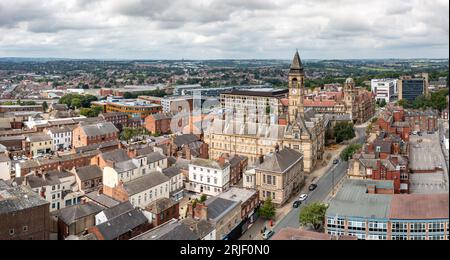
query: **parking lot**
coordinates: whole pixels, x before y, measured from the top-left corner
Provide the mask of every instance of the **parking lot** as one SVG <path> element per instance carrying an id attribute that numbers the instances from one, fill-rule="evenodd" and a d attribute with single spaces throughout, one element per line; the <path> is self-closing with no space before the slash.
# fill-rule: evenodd
<path id="1" fill-rule="evenodd" d="M 433 134 L 422 133 L 424 134 L 421 136 L 415 135 L 411 135 L 410 142 L 410 169 L 414 172 L 410 176 L 410 193 L 446 193 L 449 191 L 448 186 L 448 178 L 445 158 L 440 147 L 440 141 L 438 132 L 437 132 Z"/>

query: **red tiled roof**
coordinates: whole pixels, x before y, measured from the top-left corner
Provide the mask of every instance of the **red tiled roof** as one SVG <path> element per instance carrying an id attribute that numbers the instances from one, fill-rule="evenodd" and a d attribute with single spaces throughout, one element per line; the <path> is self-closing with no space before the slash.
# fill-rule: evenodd
<path id="1" fill-rule="evenodd" d="M 304 100 L 304 106 L 309 107 L 334 107 L 336 104 L 336 102 L 332 100 L 318 101 Z"/>
<path id="2" fill-rule="evenodd" d="M 391 204 L 390 217 L 392 219 L 449 219 L 449 194 L 411 194 L 407 195 L 401 194 L 403 195 L 394 195 Z"/>

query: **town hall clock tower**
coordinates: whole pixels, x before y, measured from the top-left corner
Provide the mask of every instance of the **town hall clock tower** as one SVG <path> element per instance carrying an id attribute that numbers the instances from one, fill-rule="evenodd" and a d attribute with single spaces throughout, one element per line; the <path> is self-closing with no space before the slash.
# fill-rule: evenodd
<path id="1" fill-rule="evenodd" d="M 298 51 L 297 51 L 290 67 L 290 71 L 288 76 L 289 86 L 289 122 L 292 126 L 295 123 L 298 117 L 304 117 L 304 106 L 303 102 L 304 94 L 304 78 L 305 78 L 303 66 Z"/>

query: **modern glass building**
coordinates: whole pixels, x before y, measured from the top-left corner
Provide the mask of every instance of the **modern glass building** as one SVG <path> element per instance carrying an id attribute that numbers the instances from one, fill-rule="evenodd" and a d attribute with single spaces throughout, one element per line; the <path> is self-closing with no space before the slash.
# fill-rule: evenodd
<path id="1" fill-rule="evenodd" d="M 393 194 L 393 181 L 355 180 L 347 180 L 342 188 L 331 202 L 326 214 L 326 233 L 333 235 L 351 235 L 363 240 L 448 240 L 449 234 L 449 194 Z"/>
<path id="2" fill-rule="evenodd" d="M 411 78 L 409 79 L 403 79 L 399 81 L 399 100 L 404 99 L 410 101 L 414 101 L 417 97 L 421 95 L 425 95 L 425 92 L 426 82 L 424 78 Z"/>

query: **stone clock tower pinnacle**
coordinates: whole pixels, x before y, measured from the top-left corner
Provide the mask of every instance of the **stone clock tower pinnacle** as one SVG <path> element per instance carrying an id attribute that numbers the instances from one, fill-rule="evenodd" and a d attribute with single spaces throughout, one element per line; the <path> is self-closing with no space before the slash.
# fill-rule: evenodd
<path id="1" fill-rule="evenodd" d="M 300 56 L 297 49 L 294 57 L 290 67 L 290 71 L 288 76 L 289 86 L 289 123 L 293 124 L 299 116 L 302 117 L 304 116 L 304 106 L 303 102 L 304 94 L 304 72 L 303 65 L 301 61 Z"/>

